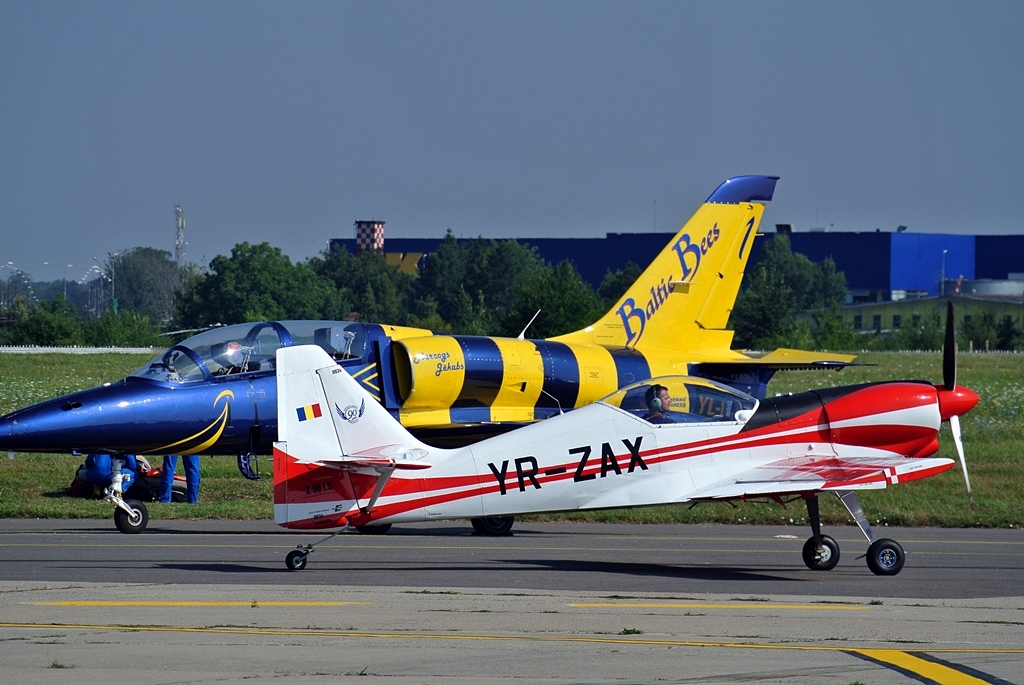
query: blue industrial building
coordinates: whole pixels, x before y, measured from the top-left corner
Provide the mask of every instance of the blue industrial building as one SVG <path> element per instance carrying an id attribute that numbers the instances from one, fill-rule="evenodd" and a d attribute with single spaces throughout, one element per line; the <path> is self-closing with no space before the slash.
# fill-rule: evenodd
<path id="1" fill-rule="evenodd" d="M 1024 273 L 1024 235 L 981 236 L 898 232 L 816 232 L 792 233 L 785 224 L 776 226 L 779 232 L 787 233 L 794 251 L 805 255 L 815 263 L 832 257 L 837 270 L 845 273 L 852 302 L 875 302 L 939 295 L 941 278 L 945 277 L 947 293 L 950 281 L 983 279 L 1004 280 Z M 519 242 L 536 247 L 539 255 L 553 265 L 565 259 L 572 261 L 582 277 L 597 288 L 608 271 L 621 269 L 629 260 L 643 268 L 650 263 L 673 235 L 668 233 L 609 233 L 603 238 L 521 238 Z M 428 255 L 436 250 L 442 239 L 399 239 L 386 239 L 384 250 L 392 263 L 399 264 L 403 255 Z M 330 249 L 356 250 L 356 239 L 332 239 Z M 755 241 L 750 260 L 754 265 L 765 242 L 773 234 L 767 234 Z"/>

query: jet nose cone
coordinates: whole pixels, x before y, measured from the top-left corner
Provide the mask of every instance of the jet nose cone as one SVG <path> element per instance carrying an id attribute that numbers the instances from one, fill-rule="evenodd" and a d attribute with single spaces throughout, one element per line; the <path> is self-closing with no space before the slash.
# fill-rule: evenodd
<path id="1" fill-rule="evenodd" d="M 0 416 L 0 449 L 8 449 L 7 444 L 12 436 L 13 434 L 13 424 L 11 419 L 9 419 L 8 415 Z"/>
<path id="2" fill-rule="evenodd" d="M 122 402 L 108 386 L 75 393 L 20 409 L 0 417 L 0 450 L 10 450 L 22 452 L 54 452 L 95 451 L 99 448 L 116 448 L 118 442 L 129 440 L 133 434 L 134 409 L 129 402 Z"/>
<path id="3" fill-rule="evenodd" d="M 976 406 L 980 399 L 976 393 L 968 388 L 958 385 L 952 390 L 946 390 L 941 386 L 937 386 L 939 409 L 941 418 L 944 422 L 952 416 L 960 416 L 967 413 Z"/>

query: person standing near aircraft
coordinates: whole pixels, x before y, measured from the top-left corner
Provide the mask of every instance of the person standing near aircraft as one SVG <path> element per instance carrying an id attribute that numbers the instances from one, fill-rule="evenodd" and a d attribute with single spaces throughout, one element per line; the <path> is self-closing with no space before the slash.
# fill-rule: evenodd
<path id="1" fill-rule="evenodd" d="M 668 389 L 662 385 L 655 384 L 649 387 L 645 394 L 645 401 L 650 411 L 641 418 L 654 424 L 659 424 L 676 423 L 667 413 L 672 408 L 672 401 Z"/>
<path id="2" fill-rule="evenodd" d="M 184 455 L 182 458 L 186 481 L 186 502 L 190 504 L 197 504 L 200 480 L 199 463 L 199 455 Z M 159 501 L 168 503 L 172 502 L 172 489 L 175 471 L 177 466 L 178 455 L 166 455 L 163 459 L 163 465 L 161 473 L 161 487 Z"/>

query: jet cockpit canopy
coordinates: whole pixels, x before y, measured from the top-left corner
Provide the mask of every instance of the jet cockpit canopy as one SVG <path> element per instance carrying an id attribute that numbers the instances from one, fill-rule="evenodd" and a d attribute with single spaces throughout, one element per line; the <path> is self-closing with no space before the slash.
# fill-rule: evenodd
<path id="1" fill-rule="evenodd" d="M 356 322 L 324 321 L 269 321 L 216 327 L 193 336 L 170 348 L 132 374 L 132 376 L 169 383 L 188 383 L 239 373 L 273 373 L 275 368 L 275 354 L 277 349 L 293 345 L 316 344 L 338 361 L 363 357 L 366 349 L 366 329 L 364 324 Z"/>

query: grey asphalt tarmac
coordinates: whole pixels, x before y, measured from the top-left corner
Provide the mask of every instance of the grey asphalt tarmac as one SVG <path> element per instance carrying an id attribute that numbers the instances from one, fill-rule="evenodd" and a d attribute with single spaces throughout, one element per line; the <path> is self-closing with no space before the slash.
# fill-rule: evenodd
<path id="1" fill-rule="evenodd" d="M 517 523 L 512 537 L 490 538 L 472 535 L 468 523 L 398 526 L 382 537 L 343 533 L 314 552 L 305 571 L 287 571 L 283 561 L 288 550 L 324 536 L 286 531 L 269 522 L 153 521 L 144 535 L 124 536 L 108 521 L 1 520 L 0 525 L 0 683 L 219 683 L 272 677 L 291 683 L 347 681 L 394 683 L 687 683 L 704 682 L 893 683 L 1024 683 L 1024 532 L 1009 530 L 886 529 L 877 532 L 900 541 L 908 552 L 906 568 L 896 578 L 875 577 L 860 558 L 867 546 L 855 527 L 828 529 L 843 549 L 839 566 L 831 572 L 810 572 L 799 560 L 807 532 L 799 527 L 560 524 Z"/>

